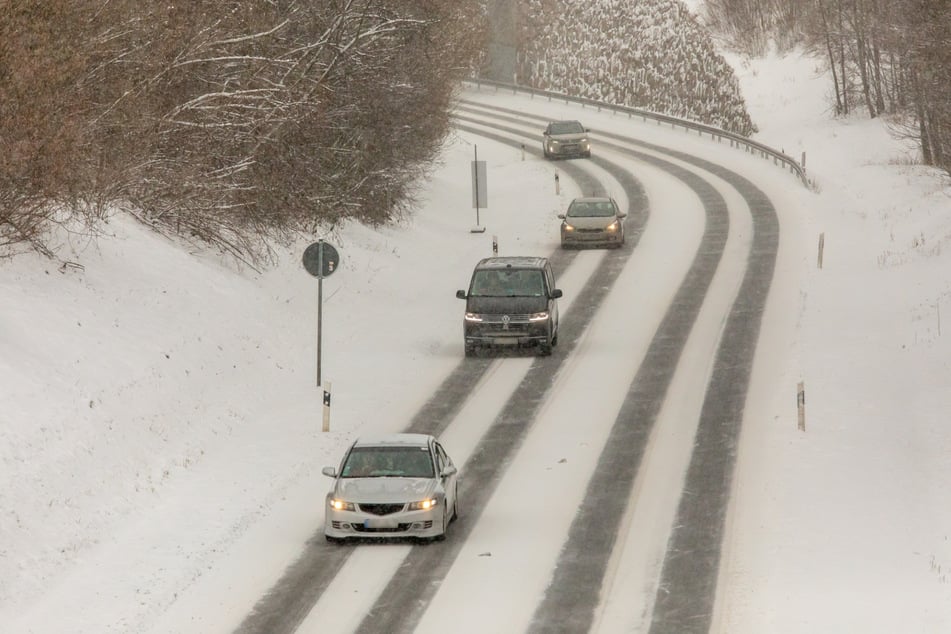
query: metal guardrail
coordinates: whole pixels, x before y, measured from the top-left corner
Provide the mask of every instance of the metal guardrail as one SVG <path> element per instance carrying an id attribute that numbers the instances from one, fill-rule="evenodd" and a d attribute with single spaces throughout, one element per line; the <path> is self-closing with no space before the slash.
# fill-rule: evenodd
<path id="1" fill-rule="evenodd" d="M 697 122 L 637 108 L 606 103 L 586 98 L 576 97 L 561 93 L 490 80 L 480 79 L 470 79 L 463 82 L 481 89 L 484 85 L 499 90 L 512 91 L 513 94 L 522 93 L 546 98 L 550 101 L 554 100 L 594 107 L 599 111 L 604 110 L 640 117 L 644 120 L 650 119 L 676 127 L 697 131 L 701 136 L 705 133 L 710 135 L 712 139 L 719 141 L 726 139 L 730 141 L 731 147 L 741 147 L 747 152 L 772 160 L 775 165 L 781 165 L 796 175 L 804 186 L 811 187 L 804 168 L 799 162 L 782 152 L 738 134 L 732 133 L 716 127 Z"/>

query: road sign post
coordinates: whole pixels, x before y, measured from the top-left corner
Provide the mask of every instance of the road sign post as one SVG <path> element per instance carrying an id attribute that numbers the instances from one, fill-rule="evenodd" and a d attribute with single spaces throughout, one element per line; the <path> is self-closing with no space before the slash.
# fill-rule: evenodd
<path id="1" fill-rule="evenodd" d="M 335 247 L 320 239 L 308 246 L 303 255 L 303 265 L 307 272 L 318 279 L 317 308 L 317 375 L 316 382 L 319 389 L 323 387 L 321 368 L 322 327 L 323 323 L 322 312 L 322 284 L 323 278 L 331 274 L 338 268 L 340 257 Z M 322 401 L 324 405 L 324 420 L 323 427 L 324 431 L 329 431 L 329 384 L 324 392 Z"/>
<path id="2" fill-rule="evenodd" d="M 472 163 L 473 206 L 476 210 L 476 226 L 471 229 L 471 233 L 484 233 L 486 228 L 480 225 L 480 209 L 487 204 L 487 186 L 486 165 L 485 161 L 478 161 L 477 146 L 474 146 L 474 159 Z"/>

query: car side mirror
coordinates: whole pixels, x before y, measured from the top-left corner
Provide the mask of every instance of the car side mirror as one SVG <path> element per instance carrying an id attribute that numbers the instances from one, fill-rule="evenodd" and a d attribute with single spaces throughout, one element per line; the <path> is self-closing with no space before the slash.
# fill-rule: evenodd
<path id="1" fill-rule="evenodd" d="M 457 473 L 457 469 L 454 465 L 446 467 L 442 470 L 441 475 L 443 477 L 448 477 L 453 475 Z"/>
<path id="2" fill-rule="evenodd" d="M 543 135 L 545 136 L 549 136 L 550 132 L 548 130 L 544 130 L 546 131 L 543 131 Z"/>
<path id="3" fill-rule="evenodd" d="M 465 290 L 457 290 L 456 293 L 456 297 L 460 299 L 467 299 L 467 294 Z"/>
<path id="4" fill-rule="evenodd" d="M 565 219 L 566 215 L 564 214 L 559 214 L 556 216 L 560 219 Z"/>
<path id="5" fill-rule="evenodd" d="M 327 466 L 322 468 L 322 474 L 329 477 L 336 478 L 337 476 L 337 472 L 335 467 Z"/>
<path id="6" fill-rule="evenodd" d="M 555 289 L 551 291 L 550 297 L 553 299 L 561 298 L 563 295 L 563 293 L 561 289 Z"/>
<path id="7" fill-rule="evenodd" d="M 618 213 L 618 217 L 622 219 L 627 217 L 628 214 L 626 213 L 620 212 L 622 213 Z"/>

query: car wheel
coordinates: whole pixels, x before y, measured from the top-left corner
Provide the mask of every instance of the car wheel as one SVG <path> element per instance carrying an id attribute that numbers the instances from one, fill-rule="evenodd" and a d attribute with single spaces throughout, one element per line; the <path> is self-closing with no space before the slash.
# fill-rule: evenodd
<path id="1" fill-rule="evenodd" d="M 442 532 L 431 539 L 435 542 L 440 542 L 445 541 L 447 532 L 448 525 L 451 521 L 451 517 L 444 513 L 443 518 Z"/>
<path id="2" fill-rule="evenodd" d="M 552 348 L 554 344 L 553 336 L 550 330 L 545 341 L 539 342 L 539 354 L 542 356 L 550 356 L 552 353 Z"/>
<path id="3" fill-rule="evenodd" d="M 450 523 L 451 523 L 457 520 L 459 516 L 458 511 L 458 490 L 456 486 L 453 505 L 452 514 L 450 519 Z"/>

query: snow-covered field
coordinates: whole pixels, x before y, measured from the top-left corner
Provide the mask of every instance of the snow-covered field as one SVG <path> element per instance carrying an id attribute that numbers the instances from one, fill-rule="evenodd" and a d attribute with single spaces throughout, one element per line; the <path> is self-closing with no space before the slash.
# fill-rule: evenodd
<path id="1" fill-rule="evenodd" d="M 949 267 L 951 184 L 945 174 L 915 164 L 915 152 L 889 136 L 885 121 L 861 119 L 831 120 L 825 100 L 829 79 L 816 77 L 817 63 L 796 57 L 735 64 L 762 141 L 797 157 L 803 153 L 820 192 L 804 210 L 808 226 L 802 246 L 807 264 L 797 311 L 796 376 L 805 386 L 806 432 L 796 432 L 794 385 L 778 396 L 779 419 L 748 425 L 740 464 L 738 500 L 751 511 L 738 517 L 728 547 L 732 555 L 721 577 L 726 580 L 723 632 L 943 632 L 951 629 L 951 509 L 943 500 L 951 474 L 951 428 L 945 413 L 951 401 L 951 340 L 942 336 L 941 312 L 951 313 Z M 820 238 L 824 243 L 821 270 L 817 259 Z"/>
<path id="2" fill-rule="evenodd" d="M 424 186 L 417 215 L 404 226 L 375 231 L 351 224 L 326 237 L 341 252 L 341 268 L 324 282 L 322 370 L 334 393 L 330 432 L 321 432 L 320 394 L 316 387 L 316 282 L 299 266 L 305 239 L 260 273 L 148 233 L 126 217 L 114 216 L 103 236 L 62 233 L 58 262 L 27 254 L 0 265 L 0 632 L 227 632 L 322 524 L 322 497 L 329 481 L 319 475 L 355 435 L 368 430 L 399 430 L 462 354 L 457 290 L 495 232 L 522 249 L 548 251 L 558 245 L 554 212 L 533 194 L 550 183 L 550 167 L 540 161 L 519 166 L 517 156 L 491 155 L 489 207 L 481 214 L 488 234 L 471 234 L 469 162 L 474 138 L 461 134 L 447 146 L 444 164 Z M 913 151 L 889 136 L 884 120 L 830 120 L 824 100 L 828 80 L 815 76 L 816 62 L 793 56 L 734 62 L 762 142 L 806 160 L 817 194 L 764 161 L 761 177 L 781 191 L 782 247 L 772 305 L 757 363 L 784 369 L 780 377 L 755 377 L 749 412 L 772 414 L 745 422 L 716 619 L 718 631 L 731 633 L 892 632 L 951 632 L 951 507 L 946 502 L 951 473 L 951 364 L 951 315 L 948 242 L 951 237 L 951 186 L 946 176 L 915 164 Z M 748 159 L 731 150 L 670 133 L 670 143 L 695 146 L 727 163 Z M 796 383 L 806 389 L 805 431 L 797 430 Z M 531 108 L 514 96 L 498 96 L 503 105 Z M 824 237 L 822 269 L 817 264 L 819 235 Z M 575 115 L 603 125 L 590 110 Z"/>

